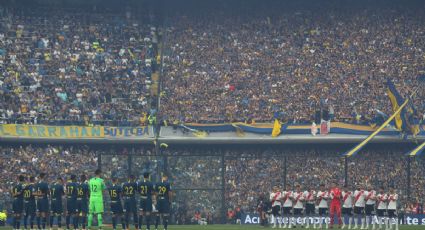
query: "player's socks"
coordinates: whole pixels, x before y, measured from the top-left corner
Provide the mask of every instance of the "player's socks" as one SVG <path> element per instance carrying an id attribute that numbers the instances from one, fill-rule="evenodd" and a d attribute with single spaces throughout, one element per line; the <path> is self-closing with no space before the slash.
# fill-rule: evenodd
<path id="1" fill-rule="evenodd" d="M 76 224 L 76 229 L 79 229 L 79 215 L 78 214 L 73 217 L 74 221 L 75 226 Z"/>
<path id="2" fill-rule="evenodd" d="M 41 229 L 41 219 L 38 215 L 37 217 L 37 221 L 36 219 L 37 224 L 37 228 L 40 229 Z"/>
<path id="3" fill-rule="evenodd" d="M 24 225 L 24 229 L 27 229 L 28 225 L 27 226 L 28 222 L 27 221 L 29 216 L 28 215 L 24 215 L 24 222 L 23 220 Z"/>
<path id="4" fill-rule="evenodd" d="M 76 229 L 78 229 L 78 216 L 76 215 L 73 216 L 73 221 L 74 229 L 78 230 Z"/>
<path id="5" fill-rule="evenodd" d="M 128 212 L 127 214 L 126 212 L 124 216 L 126 225 L 129 229 L 130 224 L 129 215 Z"/>
<path id="6" fill-rule="evenodd" d="M 125 221 L 123 217 L 121 217 L 121 219 L 122 229 L 126 229 L 126 226 Z"/>
<path id="7" fill-rule="evenodd" d="M 100 227 L 101 229 L 103 225 L 102 220 L 103 222 L 102 215 L 103 214 L 97 214 L 98 222 L 99 229 Z"/>
<path id="8" fill-rule="evenodd" d="M 375 230 L 376 225 L 374 219 L 375 219 L 373 215 L 371 220 L 372 224 L 372 230 Z"/>
<path id="9" fill-rule="evenodd" d="M 112 225 L 114 230 L 116 229 L 116 216 L 113 216 L 112 219 Z"/>
<path id="10" fill-rule="evenodd" d="M 159 221 L 160 221 L 160 217 L 158 216 L 156 216 L 155 223 L 155 229 L 158 229 Z"/>
<path id="11" fill-rule="evenodd" d="M 70 215 L 66 215 L 66 229 L 71 229 L 69 228 L 70 222 Z"/>
<path id="12" fill-rule="evenodd" d="M 88 217 L 88 228 L 91 228 L 92 224 L 93 215 L 91 214 L 89 214 Z"/>
<path id="13" fill-rule="evenodd" d="M 20 218 L 21 220 L 20 216 L 19 219 L 17 221 L 17 229 L 20 229 L 20 225 L 21 221 Z"/>
<path id="14" fill-rule="evenodd" d="M 139 229 L 139 223 L 138 225 L 139 220 L 137 219 L 139 219 L 137 213 L 133 213 L 133 217 L 134 225 L 136 229 Z"/>
<path id="15" fill-rule="evenodd" d="M 81 216 L 81 223 L 82 229 L 86 229 L 86 216 L 84 215 L 85 216 Z"/>
<path id="16" fill-rule="evenodd" d="M 54 217 L 52 214 L 49 219 L 50 219 L 49 224 L 50 228 L 52 228 L 53 227 Z"/>
<path id="17" fill-rule="evenodd" d="M 12 225 L 13 223 L 13 229 L 18 229 L 16 228 L 17 224 L 17 218 L 16 215 L 13 219 Z"/>
<path id="18" fill-rule="evenodd" d="M 146 222 L 147 230 L 150 230 L 150 223 L 151 217 L 152 216 L 148 215 L 146 217 Z"/>
<path id="19" fill-rule="evenodd" d="M 398 218 L 395 218 L 395 230 L 399 230 L 399 222 Z M 19 226 L 19 225 L 18 224 L 18 226 Z"/>
<path id="20" fill-rule="evenodd" d="M 61 215 L 58 215 L 57 218 L 57 222 L 58 228 L 61 228 L 62 226 L 62 220 Z"/>
<path id="21" fill-rule="evenodd" d="M 168 218 L 169 216 L 168 215 L 163 217 L 163 221 L 164 229 L 167 230 L 168 226 Z M 398 230 L 397 228 L 396 230 Z"/>
<path id="22" fill-rule="evenodd" d="M 32 215 L 30 217 L 30 226 L 31 230 L 35 229 L 34 228 L 34 217 L 36 216 Z"/>
<path id="23" fill-rule="evenodd" d="M 142 222 L 143 224 L 143 217 L 141 214 L 138 219 L 138 229 L 142 229 L 142 224 L 143 226 Z"/>
<path id="24" fill-rule="evenodd" d="M 42 220 L 42 228 L 45 229 L 46 229 L 47 217 L 43 217 Z"/>
<path id="25" fill-rule="evenodd" d="M 367 217 L 363 217 L 362 219 L 361 217 L 361 229 L 365 229 L 364 226 L 365 226 L 366 218 Z"/>

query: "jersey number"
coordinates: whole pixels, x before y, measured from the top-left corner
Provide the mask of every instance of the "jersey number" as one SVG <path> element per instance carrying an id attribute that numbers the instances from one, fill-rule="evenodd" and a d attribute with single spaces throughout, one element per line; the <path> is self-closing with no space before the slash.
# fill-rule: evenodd
<path id="1" fill-rule="evenodd" d="M 55 188 L 52 188 L 51 193 L 52 196 L 54 196 L 55 192 Z"/>
<path id="2" fill-rule="evenodd" d="M 148 187 L 149 186 L 140 186 L 141 192 L 141 194 L 145 195 L 146 193 L 147 195 Z"/>
<path id="3" fill-rule="evenodd" d="M 83 190 L 82 188 L 78 188 L 78 194 L 79 196 L 83 196 L 84 195 Z"/>
<path id="4" fill-rule="evenodd" d="M 159 189 L 159 195 L 164 195 L 166 193 L 167 189 L 166 187 L 162 186 L 160 186 Z"/>
<path id="5" fill-rule="evenodd" d="M 71 195 L 73 193 L 74 187 L 72 186 L 68 186 L 67 189 L 68 195 Z"/>
<path id="6" fill-rule="evenodd" d="M 97 192 L 97 185 L 91 185 L 91 191 L 93 192 Z"/>
<path id="7" fill-rule="evenodd" d="M 115 198 L 116 196 L 117 198 L 117 191 L 115 190 L 110 190 L 110 196 Z"/>
<path id="8" fill-rule="evenodd" d="M 30 198 L 31 194 L 31 191 L 29 190 L 24 190 L 24 197 L 26 198 Z"/>
<path id="9" fill-rule="evenodd" d="M 126 193 L 127 194 L 132 195 L 133 193 L 133 187 L 125 187 Z"/>

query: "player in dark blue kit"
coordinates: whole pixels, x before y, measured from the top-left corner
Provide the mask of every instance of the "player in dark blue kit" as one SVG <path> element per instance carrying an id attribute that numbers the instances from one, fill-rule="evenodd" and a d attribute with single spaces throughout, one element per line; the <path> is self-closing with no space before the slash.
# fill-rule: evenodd
<path id="1" fill-rule="evenodd" d="M 130 214 L 133 214 L 133 218 L 134 224 L 136 229 L 138 229 L 138 222 L 137 207 L 136 194 L 137 188 L 137 184 L 135 181 L 135 176 L 130 174 L 128 182 L 124 183 L 122 187 L 124 203 L 124 211 L 125 215 L 126 225 L 129 229 L 129 226 Z"/>
<path id="2" fill-rule="evenodd" d="M 12 187 L 11 192 L 13 199 L 13 227 L 14 229 L 18 229 L 20 228 L 21 216 L 23 211 L 24 205 L 24 198 L 23 194 L 25 177 L 23 175 L 19 175 L 17 178 L 17 183 Z"/>
<path id="3" fill-rule="evenodd" d="M 155 186 L 156 198 L 157 204 L 156 205 L 158 212 L 158 216 L 157 214 L 155 225 L 155 229 L 158 229 L 159 222 L 161 217 L 164 227 L 164 229 L 167 230 L 168 226 L 168 220 L 170 212 L 171 204 L 170 204 L 172 196 L 171 187 L 170 183 L 168 181 L 168 177 L 165 173 L 162 177 L 162 181 L 161 182 L 156 184 Z"/>
<path id="4" fill-rule="evenodd" d="M 125 229 L 125 223 L 124 219 L 122 215 L 123 214 L 123 210 L 121 200 L 122 188 L 119 184 L 118 186 L 118 182 L 117 178 L 112 178 L 112 184 L 108 189 L 108 190 L 110 197 L 110 204 L 112 216 L 112 221 L 113 229 L 115 230 L 117 225 L 117 218 L 121 217 L 122 230 L 123 229 Z"/>
<path id="5" fill-rule="evenodd" d="M 78 188 L 78 184 L 76 181 L 77 177 L 74 174 L 70 176 L 70 180 L 67 182 L 66 187 L 66 203 L 67 207 L 66 216 L 66 228 L 69 229 L 71 218 L 72 216 L 73 226 L 74 224 L 74 229 L 78 229 L 76 218 L 77 214 L 77 204 Z"/>
<path id="6" fill-rule="evenodd" d="M 37 225 L 38 229 L 46 229 L 47 217 L 47 215 L 49 211 L 49 203 L 48 198 L 49 192 L 49 188 L 48 184 L 44 180 L 47 174 L 43 173 L 39 174 L 38 182 L 35 186 L 35 194 L 37 202 L 36 201 L 37 213 Z"/>
<path id="7" fill-rule="evenodd" d="M 154 188 L 154 187 L 153 183 L 149 181 L 149 177 L 150 177 L 149 173 L 144 173 L 143 177 L 143 181 L 142 181 L 138 183 L 138 191 L 140 195 L 140 205 L 139 209 L 140 213 L 139 222 L 139 229 L 142 229 L 143 216 L 144 217 L 145 215 L 147 228 L 149 230 L 150 228 L 150 218 L 152 210 L 152 196 Z"/>
<path id="8" fill-rule="evenodd" d="M 55 183 L 51 185 L 50 189 L 51 205 L 50 226 L 51 229 L 53 227 L 54 219 L 55 215 L 57 218 L 57 224 L 58 228 L 61 228 L 61 217 L 63 212 L 62 199 L 63 195 L 65 195 L 63 184 L 63 181 L 61 177 L 58 177 Z"/>
<path id="9" fill-rule="evenodd" d="M 86 229 L 86 218 L 88 211 L 89 188 L 86 175 L 85 176 L 84 174 L 80 176 L 80 182 L 78 185 L 77 206 L 77 219 L 76 217 L 77 225 L 77 229 L 80 223 L 81 223 L 82 229 Z"/>
<path id="10" fill-rule="evenodd" d="M 28 230 L 27 225 L 28 218 L 30 218 L 30 229 L 34 229 L 34 221 L 36 214 L 36 205 L 34 193 L 35 191 L 35 184 L 34 186 L 35 181 L 35 177 L 31 176 L 29 179 L 29 183 L 25 185 L 23 192 L 24 198 L 24 207 L 25 211 L 24 222 L 24 228 Z"/>

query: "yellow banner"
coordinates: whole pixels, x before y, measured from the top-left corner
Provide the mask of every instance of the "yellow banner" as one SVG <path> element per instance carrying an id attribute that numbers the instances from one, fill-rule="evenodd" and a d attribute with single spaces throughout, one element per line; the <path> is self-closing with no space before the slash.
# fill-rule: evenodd
<path id="1" fill-rule="evenodd" d="M 0 127 L 0 137 L 18 137 L 41 138 L 105 138 L 104 126 L 95 126 L 91 127 L 85 126 L 52 126 L 38 125 L 2 124 Z"/>

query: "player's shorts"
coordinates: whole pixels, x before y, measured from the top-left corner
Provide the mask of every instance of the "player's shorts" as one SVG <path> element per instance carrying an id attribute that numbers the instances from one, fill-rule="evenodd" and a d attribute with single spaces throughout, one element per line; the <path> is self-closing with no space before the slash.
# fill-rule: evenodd
<path id="1" fill-rule="evenodd" d="M 77 199 L 77 212 L 80 213 L 88 213 L 88 201 L 85 199 Z"/>
<path id="2" fill-rule="evenodd" d="M 123 212 L 123 208 L 121 202 L 122 201 L 111 201 L 110 205 L 112 214 L 122 214 Z"/>
<path id="3" fill-rule="evenodd" d="M 152 199 L 150 198 L 145 198 L 147 199 L 141 198 L 140 201 L 140 205 L 139 210 L 145 212 L 152 212 Z"/>
<path id="4" fill-rule="evenodd" d="M 136 203 L 137 203 L 135 199 L 133 198 L 124 198 L 124 212 L 133 213 L 137 213 L 137 207 Z"/>
<path id="5" fill-rule="evenodd" d="M 307 203 L 306 206 L 305 213 L 306 215 L 310 215 L 315 214 L 315 205 L 310 203 Z"/>
<path id="6" fill-rule="evenodd" d="M 23 212 L 24 204 L 23 200 L 17 199 L 16 198 L 13 202 L 12 206 L 13 214 L 22 214 Z"/>
<path id="7" fill-rule="evenodd" d="M 75 214 L 78 213 L 77 204 L 77 200 L 75 199 L 67 199 L 67 213 L 71 214 Z"/>
<path id="8" fill-rule="evenodd" d="M 354 214 L 360 215 L 364 214 L 364 207 L 359 207 L 355 206 L 354 209 Z"/>
<path id="9" fill-rule="evenodd" d="M 158 213 L 164 214 L 165 213 L 170 213 L 170 205 L 168 200 L 166 199 L 158 199 L 157 204 Z"/>
<path id="10" fill-rule="evenodd" d="M 396 218 L 397 216 L 396 210 L 392 210 L 388 209 L 387 213 L 388 211 L 388 217 L 391 218 Z"/>
<path id="11" fill-rule="evenodd" d="M 62 200 L 55 200 L 57 199 L 53 200 L 52 198 L 51 203 L 51 213 L 56 214 L 61 214 L 63 213 Z"/>
<path id="12" fill-rule="evenodd" d="M 366 215 L 371 216 L 369 215 L 373 215 L 375 210 L 374 211 L 375 205 L 366 205 L 365 207 L 365 211 Z"/>
<path id="13" fill-rule="evenodd" d="M 277 205 L 275 206 L 273 206 L 272 209 L 272 215 L 275 216 L 280 216 L 281 214 L 280 215 L 281 206 Z"/>
<path id="14" fill-rule="evenodd" d="M 283 207 L 283 215 L 290 215 L 292 210 L 292 207 Z"/>
<path id="15" fill-rule="evenodd" d="M 377 216 L 380 217 L 385 217 L 386 211 L 385 209 L 377 209 Z"/>
<path id="16" fill-rule="evenodd" d="M 342 214 L 345 215 L 352 216 L 352 208 L 344 208 L 343 206 L 342 210 Z"/>
<path id="17" fill-rule="evenodd" d="M 92 214 L 96 214 L 103 213 L 104 211 L 103 199 L 91 199 L 89 202 L 89 213 Z"/>
<path id="18" fill-rule="evenodd" d="M 302 213 L 303 209 L 297 208 L 295 208 L 293 209 L 294 215 L 299 215 L 297 216 L 302 215 Z"/>
<path id="19" fill-rule="evenodd" d="M 25 214 L 29 216 L 34 215 L 35 215 L 36 211 L 36 205 L 35 201 L 31 201 L 27 202 L 24 202 L 24 204 Z"/>
<path id="20" fill-rule="evenodd" d="M 319 208 L 319 214 L 320 216 L 327 215 L 328 211 L 328 208 Z"/>
<path id="21" fill-rule="evenodd" d="M 36 204 L 37 212 L 45 213 L 49 212 L 49 203 L 47 198 L 42 198 L 44 199 L 38 199 Z"/>

